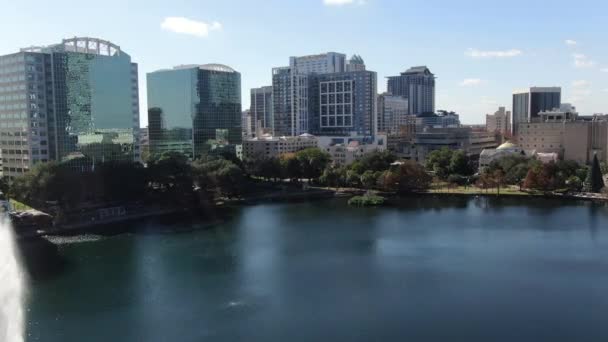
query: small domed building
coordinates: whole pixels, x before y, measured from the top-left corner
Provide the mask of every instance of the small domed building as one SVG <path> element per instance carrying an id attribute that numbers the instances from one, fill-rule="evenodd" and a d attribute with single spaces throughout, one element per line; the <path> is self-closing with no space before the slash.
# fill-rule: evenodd
<path id="1" fill-rule="evenodd" d="M 479 161 L 479 165 L 480 169 L 488 166 L 495 160 L 497 160 L 506 156 L 516 155 L 520 155 L 525 156 L 527 155 L 525 150 L 509 141 L 507 141 L 495 149 L 485 149 L 481 152 Z"/>

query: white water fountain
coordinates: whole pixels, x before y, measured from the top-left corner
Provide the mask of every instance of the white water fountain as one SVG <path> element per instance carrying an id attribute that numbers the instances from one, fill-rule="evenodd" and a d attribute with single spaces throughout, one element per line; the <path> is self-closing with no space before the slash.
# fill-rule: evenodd
<path id="1" fill-rule="evenodd" d="M 0 223 L 0 341 L 7 342 L 23 342 L 24 316 L 23 302 L 25 281 L 22 270 L 18 259 L 18 253 L 13 234 L 13 229 L 7 221 L 3 220 Z"/>

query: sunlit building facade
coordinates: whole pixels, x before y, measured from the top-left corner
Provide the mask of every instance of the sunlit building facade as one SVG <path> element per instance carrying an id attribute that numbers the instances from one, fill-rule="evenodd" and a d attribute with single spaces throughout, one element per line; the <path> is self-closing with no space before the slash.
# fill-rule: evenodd
<path id="1" fill-rule="evenodd" d="M 153 72 L 147 75 L 150 150 L 152 154 L 174 151 L 182 152 L 193 158 L 203 155 L 218 146 L 242 144 L 241 79 L 240 73 L 227 66 L 218 64 L 207 64 L 205 65 L 185 65 Z"/>
<path id="2" fill-rule="evenodd" d="M 85 167 L 99 162 L 140 160 L 140 153 L 138 144 L 139 122 L 138 74 L 137 65 L 131 61 L 131 57 L 114 44 L 100 39 L 84 37 L 75 37 L 50 46 L 24 48 L 18 53 L 0 57 L 0 138 L 0 145 L 3 157 L 3 173 L 12 178 L 27 171 L 37 162 L 76 160 L 75 165 Z"/>
<path id="3" fill-rule="evenodd" d="M 339 72 L 323 74 L 314 74 L 309 76 L 309 95 L 310 117 L 309 130 L 313 135 L 334 136 L 359 136 L 372 137 L 377 134 L 377 74 L 372 71 L 361 70 L 350 72 Z"/>

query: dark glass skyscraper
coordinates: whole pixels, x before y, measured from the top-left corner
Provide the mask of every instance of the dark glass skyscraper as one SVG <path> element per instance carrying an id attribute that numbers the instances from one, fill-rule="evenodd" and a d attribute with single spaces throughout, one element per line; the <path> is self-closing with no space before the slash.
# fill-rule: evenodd
<path id="1" fill-rule="evenodd" d="M 3 172 L 5 176 L 13 177 L 29 170 L 33 164 L 53 160 L 77 160 L 87 164 L 113 160 L 131 161 L 139 159 L 138 133 L 139 129 L 139 113 L 137 64 L 131 62 L 131 57 L 114 44 L 100 39 L 84 37 L 63 40 L 60 44 L 22 49 L 20 53 L 0 57 L 0 144 L 4 161 Z"/>
<path id="2" fill-rule="evenodd" d="M 513 99 L 512 128 L 515 135 L 517 132 L 517 124 L 524 123 L 532 122 L 539 118 L 539 113 L 543 111 L 549 111 L 560 107 L 561 103 L 561 87 L 533 87 L 522 91 L 513 92 Z"/>
<path id="3" fill-rule="evenodd" d="M 216 145 L 239 145 L 242 139 L 241 124 L 241 77 L 239 73 L 227 66 L 216 64 L 186 65 L 149 73 L 147 77 L 149 120 L 150 153 L 161 153 L 167 151 L 177 151 L 185 153 L 193 158 L 206 154 Z"/>
<path id="4" fill-rule="evenodd" d="M 387 90 L 390 94 L 404 97 L 408 100 L 409 110 L 409 114 L 416 115 L 435 112 L 435 77 L 426 66 L 413 67 L 402 73 L 398 76 L 394 76 L 388 77 L 387 86 Z"/>

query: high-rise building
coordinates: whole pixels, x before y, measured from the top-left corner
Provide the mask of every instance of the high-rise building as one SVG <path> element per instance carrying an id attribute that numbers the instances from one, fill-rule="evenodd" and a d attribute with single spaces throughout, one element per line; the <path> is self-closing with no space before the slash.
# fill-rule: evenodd
<path id="1" fill-rule="evenodd" d="M 308 74 L 315 73 L 319 74 L 326 73 L 341 72 L 345 71 L 346 65 L 346 56 L 347 55 L 333 52 L 329 52 L 324 54 L 313 55 L 297 57 L 290 57 L 290 67 L 295 70 L 298 74 Z"/>
<path id="2" fill-rule="evenodd" d="M 254 122 L 252 114 L 250 110 L 246 110 L 242 112 L 242 129 L 243 139 L 248 139 L 254 137 L 256 134 L 256 126 Z"/>
<path id="3" fill-rule="evenodd" d="M 436 113 L 425 113 L 417 115 L 416 120 L 417 127 L 417 131 L 421 131 L 426 128 L 455 128 L 460 126 L 459 115 L 453 112 L 443 111 L 445 110 L 441 110 Z"/>
<path id="4" fill-rule="evenodd" d="M 273 129 L 273 86 L 266 86 L 264 87 L 251 89 L 251 97 L 250 112 L 255 129 L 252 131 L 256 132 L 260 128 L 268 133 L 272 133 Z"/>
<path id="5" fill-rule="evenodd" d="M 401 130 L 401 128 L 413 122 L 415 127 L 415 116 L 409 116 L 408 101 L 405 97 L 393 95 L 385 93 L 378 96 L 378 131 L 389 135 L 398 134 Z"/>
<path id="6" fill-rule="evenodd" d="M 131 161 L 141 159 L 138 143 L 139 118 L 138 77 L 137 64 L 133 63 L 130 56 L 113 43 L 96 38 L 76 37 L 51 46 L 23 48 L 20 52 L 0 57 L 0 148 L 2 152 L 4 175 L 12 178 L 28 171 L 34 164 L 51 160 L 74 160 L 74 166 L 114 160 Z"/>
<path id="7" fill-rule="evenodd" d="M 312 74 L 323 74 L 340 72 L 344 72 L 346 67 L 346 56 L 342 54 L 331 52 L 324 54 L 290 58 L 290 66 L 286 67 L 273 68 L 272 74 L 273 84 L 274 135 L 279 136 L 294 136 L 309 132 L 309 112 L 308 95 L 309 87 L 308 76 Z"/>
<path id="8" fill-rule="evenodd" d="M 352 72 L 357 71 L 365 71 L 366 67 L 364 61 L 360 55 L 359 55 L 354 54 L 351 58 L 346 66 L 346 71 Z"/>
<path id="9" fill-rule="evenodd" d="M 486 116 L 486 130 L 490 132 L 496 132 L 500 133 L 503 137 L 511 135 L 511 111 L 506 111 L 505 107 L 499 107 L 498 111 L 492 115 L 488 114 Z"/>
<path id="10" fill-rule="evenodd" d="M 409 113 L 415 115 L 426 113 L 435 113 L 435 77 L 426 66 L 413 67 L 402 73 L 398 76 L 394 76 L 388 77 L 387 86 L 387 91 L 393 95 L 405 97 L 409 102 Z"/>
<path id="11" fill-rule="evenodd" d="M 521 123 L 527 123 L 536 121 L 539 117 L 539 113 L 543 111 L 548 111 L 559 108 L 561 103 L 561 87 L 533 87 L 522 91 L 517 91 L 513 93 L 513 101 L 512 126 L 513 134 L 516 135 L 518 129 L 517 125 Z"/>
<path id="12" fill-rule="evenodd" d="M 309 79 L 309 90 L 310 122 L 309 127 L 312 134 L 324 136 L 343 136 L 352 135 L 372 137 L 377 134 L 377 101 L 376 97 L 377 85 L 377 73 L 370 71 L 359 71 L 318 74 L 310 74 Z"/>
<path id="13" fill-rule="evenodd" d="M 213 145 L 236 145 L 242 142 L 241 75 L 230 67 L 218 64 L 207 64 L 203 65 L 184 65 L 147 74 L 150 141 L 151 153 L 161 153 L 167 151 L 181 151 L 194 158 L 207 153 Z"/>

